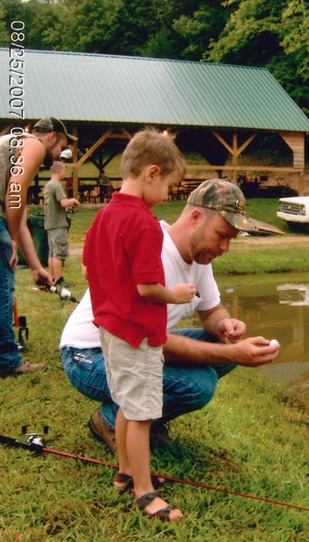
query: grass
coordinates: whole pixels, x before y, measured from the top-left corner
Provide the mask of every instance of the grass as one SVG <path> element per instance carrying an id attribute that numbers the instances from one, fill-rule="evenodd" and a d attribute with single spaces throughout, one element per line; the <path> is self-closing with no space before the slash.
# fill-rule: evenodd
<path id="1" fill-rule="evenodd" d="M 114 468 L 89 464 L 49 454 L 35 455 L 27 450 L 0 446 L 1 483 L 0 526 L 0 542 L 97 542 L 174 541 L 215 542 L 306 542 L 309 538 L 308 511 L 282 506 L 203 488 L 176 483 L 166 483 L 163 496 L 176 503 L 185 513 L 184 519 L 176 524 L 165 524 L 145 517 L 139 512 L 123 512 L 123 504 L 128 501 L 129 495 L 119 496 L 112 487 Z M 155 450 L 152 456 L 152 470 L 165 475 L 308 507 L 308 410 L 300 404 L 296 395 L 254 370 L 239 368 L 220 382 L 215 397 L 205 409 L 172 421 L 170 433 L 174 440 L 171 444 Z M 26 314 L 29 331 L 29 344 L 24 356 L 33 362 L 44 361 L 48 367 L 47 372 L 13 378 L 0 379 L 1 401 L 1 433 L 22 440 L 21 427 L 27 424 L 29 432 L 40 431 L 48 424 L 47 447 L 113 463 L 117 460 L 104 446 L 93 439 L 87 427 L 87 421 L 98 406 L 77 392 L 68 382 L 63 371 L 58 350 L 59 339 L 66 320 L 75 306 L 68 301 L 61 307 L 57 296 L 35 290 L 29 269 L 20 269 L 17 273 L 17 295 L 19 314 Z M 70 232 L 71 247 L 81 247 L 85 233 L 94 215 L 95 210 L 83 208 L 74 216 Z M 78 300 L 86 287 L 80 272 L 81 256 L 76 254 L 69 259 L 65 269 L 65 277 L 72 285 L 72 292 Z M 159 206 L 159 215 L 170 222 L 178 215 L 182 202 Z M 245 263 L 254 253 L 248 239 L 239 242 L 239 256 Z M 272 259 L 279 262 L 278 249 L 273 246 Z M 229 262 L 238 242 L 224 258 Z M 258 252 L 265 253 L 263 244 Z"/>

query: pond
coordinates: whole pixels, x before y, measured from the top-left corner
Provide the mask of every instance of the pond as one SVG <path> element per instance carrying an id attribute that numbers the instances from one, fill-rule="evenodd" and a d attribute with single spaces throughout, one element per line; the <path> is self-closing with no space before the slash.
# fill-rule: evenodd
<path id="1" fill-rule="evenodd" d="M 309 279 L 308 274 L 292 274 L 274 274 L 251 276 L 216 277 L 221 293 L 223 303 L 228 309 L 233 317 L 243 320 L 247 325 L 247 336 L 254 336 L 261 335 L 268 339 L 277 339 L 282 346 L 278 357 L 273 363 L 263 366 L 258 369 L 270 377 L 285 384 L 289 387 L 297 386 L 303 401 L 309 405 Z"/>

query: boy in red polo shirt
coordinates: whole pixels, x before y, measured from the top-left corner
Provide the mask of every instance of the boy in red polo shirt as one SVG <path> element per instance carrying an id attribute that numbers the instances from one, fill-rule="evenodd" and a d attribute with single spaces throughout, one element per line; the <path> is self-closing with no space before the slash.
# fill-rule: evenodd
<path id="1" fill-rule="evenodd" d="M 166 339 L 167 303 L 188 303 L 197 292 L 193 284 L 178 285 L 171 289 L 166 289 L 161 254 L 163 238 L 161 227 L 150 211 L 153 206 L 167 198 L 169 187 L 182 180 L 185 173 L 185 161 L 172 139 L 149 128 L 136 134 L 128 144 L 123 154 L 121 168 L 123 183 L 120 192 L 113 194 L 111 202 L 97 214 L 88 233 L 84 250 L 83 262 L 86 267 L 94 316 L 94 323 L 99 327 L 102 347 L 106 361 L 108 382 L 113 399 L 119 406 L 116 423 L 116 440 L 120 467 L 113 484 L 119 489 L 128 488 L 133 478 L 133 494 L 139 507 L 146 514 L 159 517 L 163 520 L 178 520 L 183 516 L 180 511 L 160 498 L 160 492 L 154 490 L 150 472 L 150 452 L 149 437 L 151 421 L 162 416 L 162 347 Z"/>

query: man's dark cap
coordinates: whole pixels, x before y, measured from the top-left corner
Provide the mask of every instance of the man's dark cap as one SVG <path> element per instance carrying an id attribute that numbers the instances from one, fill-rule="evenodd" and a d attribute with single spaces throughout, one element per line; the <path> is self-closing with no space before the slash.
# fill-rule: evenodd
<path id="1" fill-rule="evenodd" d="M 68 133 L 64 123 L 60 120 L 53 117 L 45 117 L 36 122 L 33 128 L 33 131 L 41 133 L 47 133 L 52 132 L 63 133 L 67 138 L 72 140 L 76 142 L 78 138 Z"/>

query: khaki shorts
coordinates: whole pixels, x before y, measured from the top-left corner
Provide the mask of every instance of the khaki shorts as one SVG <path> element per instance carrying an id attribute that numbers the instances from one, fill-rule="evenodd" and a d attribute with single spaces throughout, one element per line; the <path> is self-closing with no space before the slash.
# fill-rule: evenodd
<path id="1" fill-rule="evenodd" d="M 113 401 L 121 408 L 125 419 L 139 421 L 153 420 L 162 416 L 163 398 L 163 379 L 162 346 L 155 347 L 149 346 L 147 338 L 143 340 L 140 346 L 136 348 L 100 327 L 100 339 L 105 360 L 107 380 Z"/>
<path id="2" fill-rule="evenodd" d="M 61 260 L 66 260 L 69 255 L 68 232 L 67 228 L 63 227 L 64 228 L 58 228 L 47 230 L 48 241 L 49 253 L 49 257 L 54 258 Z"/>

